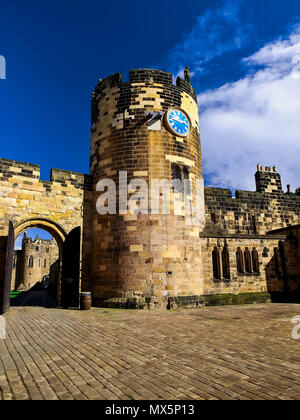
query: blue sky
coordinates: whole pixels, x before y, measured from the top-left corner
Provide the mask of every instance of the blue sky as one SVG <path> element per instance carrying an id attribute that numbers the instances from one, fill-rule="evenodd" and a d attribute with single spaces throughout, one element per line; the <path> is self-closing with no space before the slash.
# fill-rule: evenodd
<path id="1" fill-rule="evenodd" d="M 36 228 L 32 228 L 27 230 L 26 233 L 28 237 L 36 238 L 36 236 L 37 236 L 44 239 L 52 239 L 52 235 L 51 235 L 47 232 L 45 230 Z M 16 239 L 15 246 L 15 250 L 21 250 L 22 248 L 22 241 L 24 234 L 20 234 Z"/>
<path id="2" fill-rule="evenodd" d="M 290 182 L 294 188 L 300 187 L 300 171 L 297 157 L 298 149 L 300 80 L 296 77 L 300 56 L 300 0 L 213 0 L 191 1 L 165 0 L 154 4 L 135 0 L 108 2 L 92 0 L 50 0 L 0 0 L 0 55 L 5 56 L 7 67 L 7 80 L 0 80 L 0 121 L 1 157 L 40 164 L 42 179 L 49 179 L 50 168 L 55 167 L 88 173 L 90 125 L 90 95 L 98 79 L 120 71 L 125 81 L 131 68 L 145 67 L 158 68 L 180 74 L 186 65 L 191 65 L 192 83 L 198 93 L 206 184 L 253 190 L 253 175 L 257 163 L 277 165 L 284 178 L 284 183 Z"/>

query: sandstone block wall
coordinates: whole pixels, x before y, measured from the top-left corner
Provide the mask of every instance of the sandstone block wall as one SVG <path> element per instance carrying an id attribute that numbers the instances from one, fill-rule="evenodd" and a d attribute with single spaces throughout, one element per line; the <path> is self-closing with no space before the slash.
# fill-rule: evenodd
<path id="1" fill-rule="evenodd" d="M 0 234 L 7 235 L 8 223 L 11 219 L 16 225 L 25 220 L 43 217 L 56 223 L 63 228 L 66 233 L 70 232 L 73 228 L 82 225 L 82 220 L 84 197 L 84 192 L 90 180 L 88 176 L 81 174 L 53 169 L 51 173 L 51 177 L 50 181 L 44 181 L 40 180 L 40 167 L 32 164 L 0 159 Z"/>
<path id="2" fill-rule="evenodd" d="M 94 177 L 94 191 L 98 180 L 105 178 L 113 179 L 118 187 L 119 181 L 119 171 L 128 171 L 128 182 L 137 177 L 143 178 L 150 187 L 152 179 L 163 179 L 172 180 L 172 167 L 174 163 L 187 167 L 190 172 L 190 180 L 203 179 L 198 113 L 195 93 L 188 83 L 180 78 L 174 86 L 171 73 L 143 69 L 130 71 L 129 82 L 122 83 L 120 74 L 110 76 L 97 86 L 93 95 L 92 119 L 91 156 L 90 170 Z M 202 226 L 186 227 L 184 214 L 176 217 L 171 209 L 171 214 L 167 216 L 134 214 L 100 216 L 95 213 L 93 223 L 93 231 L 92 288 L 95 299 L 101 300 L 112 297 L 124 299 L 137 298 L 147 298 L 155 304 L 173 295 L 202 293 L 201 256 L 199 237 Z M 192 133 L 186 138 L 178 137 L 169 132 L 163 122 L 160 131 L 150 131 L 147 123 L 146 111 L 165 112 L 171 107 L 179 107 L 188 113 L 191 119 Z M 94 208 L 99 194 L 95 193 Z"/>
<path id="3" fill-rule="evenodd" d="M 295 273 L 294 266 L 300 263 L 296 261 L 294 248 L 285 239 L 284 233 L 272 236 L 267 233 L 277 229 L 299 224 L 300 220 L 300 198 L 292 194 L 284 193 L 282 189 L 281 178 L 275 167 L 270 168 L 259 165 L 255 176 L 257 189 L 255 192 L 243 191 L 237 191 L 233 199 L 231 190 L 214 188 L 205 188 L 206 221 L 205 228 L 201 235 L 204 284 L 205 294 L 263 292 L 284 292 L 286 279 L 290 277 L 290 291 L 300 288 L 300 282 L 292 279 L 288 272 L 283 273 L 284 266 L 290 266 L 290 272 Z M 238 273 L 237 266 L 236 254 L 239 249 L 244 253 L 246 248 L 251 252 L 255 249 L 258 255 L 260 267 L 259 273 Z M 214 279 L 212 255 L 214 249 L 219 250 L 220 257 L 225 245 L 228 250 L 230 258 L 230 279 Z"/>
<path id="4" fill-rule="evenodd" d="M 57 241 L 60 249 L 67 234 L 80 225 L 82 234 L 81 265 L 82 291 L 91 291 L 96 305 L 110 299 L 122 302 L 136 299 L 153 306 L 163 305 L 175 296 L 187 297 L 233 293 L 248 293 L 285 290 L 287 280 L 292 290 L 299 288 L 299 248 L 294 244 L 300 241 L 299 235 L 289 239 L 279 234 L 271 237 L 268 232 L 300 223 L 300 197 L 283 192 L 280 177 L 275 167 L 258 166 L 256 176 L 256 191 L 237 191 L 234 198 L 228 189 L 204 188 L 202 221 L 195 226 L 186 224 L 186 214 L 183 207 L 179 215 L 174 213 L 174 200 L 180 197 L 171 189 L 171 212 L 167 215 L 128 213 L 104 216 L 97 213 L 96 204 L 101 193 L 96 190 L 98 181 L 107 178 L 113 180 L 119 190 L 119 171 L 127 172 L 127 183 L 136 178 L 144 179 L 150 189 L 153 180 L 172 180 L 174 165 L 187 172 L 194 191 L 196 180 L 203 180 L 199 120 L 196 94 L 190 84 L 180 78 L 174 83 L 171 73 L 153 70 L 140 69 L 130 71 L 129 82 L 123 82 L 120 73 L 108 77 L 97 85 L 92 95 L 92 116 L 90 158 L 90 176 L 52 168 L 50 181 L 40 181 L 40 167 L 32 164 L 0 159 L 0 240 L 2 257 L 0 270 L 4 272 L 5 246 L 9 220 L 13 222 L 17 235 L 31 227 L 40 227 L 49 231 Z M 170 132 L 163 120 L 155 121 L 155 129 L 151 128 L 147 115 L 152 112 L 163 115 L 172 107 L 180 108 L 190 116 L 192 130 L 188 137 L 179 137 Z M 239 272 L 237 262 L 237 249 L 242 253 L 255 251 L 258 259 L 258 270 Z M 215 277 L 212 254 L 216 249 L 220 257 L 220 276 Z M 229 270 L 224 276 L 222 254 L 225 249 Z M 136 192 L 134 188 L 127 195 L 127 205 L 131 196 Z M 117 194 L 117 212 L 120 198 Z M 195 199 L 190 203 L 195 207 Z"/>
<path id="5" fill-rule="evenodd" d="M 247 191 L 237 191 L 233 199 L 231 190 L 215 188 L 205 188 L 205 194 L 206 216 L 207 220 L 213 222 L 218 229 L 230 234 L 242 234 L 246 235 L 253 234 L 264 234 L 270 231 L 292 225 L 296 225 L 300 223 L 300 197 L 290 194 L 286 194 L 282 191 L 280 174 L 272 172 L 259 171 L 256 173 L 257 187 L 257 191 L 253 192 Z"/>
<path id="6" fill-rule="evenodd" d="M 201 238 L 202 250 L 203 277 L 204 279 L 204 294 L 208 295 L 232 293 L 234 294 L 245 293 L 278 292 L 283 291 L 283 284 L 282 279 L 278 281 L 278 276 L 276 270 L 275 256 L 279 246 L 279 241 L 284 240 L 284 237 L 270 237 L 268 238 L 251 236 L 247 238 L 241 236 L 239 237 L 211 238 Z M 214 278 L 213 271 L 213 263 L 212 254 L 215 249 L 219 250 L 221 278 Z M 229 252 L 229 264 L 230 278 L 224 278 L 222 255 L 224 248 Z M 243 272 L 238 272 L 237 253 L 240 249 L 243 262 Z M 257 251 L 258 259 L 259 270 L 255 271 L 252 258 L 252 251 Z M 248 250 L 251 260 L 250 259 L 251 266 L 248 272 L 245 267 L 245 253 Z"/>
<path id="7" fill-rule="evenodd" d="M 51 267 L 59 258 L 59 250 L 55 240 L 46 240 L 39 238 L 33 239 L 25 236 L 22 242 L 22 251 L 15 251 L 12 279 L 12 290 L 16 290 L 21 287 L 27 289 L 27 290 L 31 288 L 37 283 L 41 282 L 45 276 L 49 276 Z M 32 257 L 32 265 L 30 260 Z"/>
<path id="8" fill-rule="evenodd" d="M 52 169 L 50 181 L 41 181 L 40 176 L 40 167 L 36 165 L 4 159 L 0 159 L 0 236 L 6 237 L 8 232 L 8 223 L 12 220 L 17 235 L 28 228 L 33 227 L 43 228 L 52 234 L 57 241 L 59 246 L 61 246 L 65 236 L 73 229 L 78 226 L 82 227 L 83 248 L 82 257 L 83 261 L 82 268 L 83 272 L 88 276 L 88 270 L 85 265 L 85 261 L 88 261 L 90 252 L 90 234 L 89 217 L 92 200 L 91 195 L 91 176 L 74 172 Z"/>

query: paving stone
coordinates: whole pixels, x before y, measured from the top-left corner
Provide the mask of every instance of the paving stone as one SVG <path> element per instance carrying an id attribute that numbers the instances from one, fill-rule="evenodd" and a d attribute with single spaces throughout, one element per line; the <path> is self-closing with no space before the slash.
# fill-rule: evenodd
<path id="1" fill-rule="evenodd" d="M 300 398 L 300 374 L 299 341 L 293 340 L 291 335 L 293 326 L 291 319 L 300 313 L 300 305 L 276 304 L 214 307 L 195 310 L 155 311 L 108 310 L 94 309 L 87 313 L 78 311 L 36 308 L 13 308 L 5 315 L 7 323 L 7 339 L 0 342 L 0 400 L 73 400 L 100 399 L 107 400 L 178 399 L 211 400 L 283 400 L 287 399 L 296 400 Z"/>

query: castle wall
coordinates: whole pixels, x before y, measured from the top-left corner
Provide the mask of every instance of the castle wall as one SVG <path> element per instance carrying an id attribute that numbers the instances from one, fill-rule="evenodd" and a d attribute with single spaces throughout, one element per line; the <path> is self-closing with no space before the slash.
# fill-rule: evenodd
<path id="1" fill-rule="evenodd" d="M 263 292 L 267 291 L 271 293 L 285 291 L 285 282 L 289 280 L 290 286 L 288 291 L 293 291 L 300 287 L 300 283 L 296 275 L 299 265 L 299 257 L 296 257 L 295 250 L 283 236 L 279 237 L 267 235 L 269 232 L 285 227 L 300 224 L 300 198 L 293 194 L 282 192 L 281 178 L 274 167 L 270 168 L 259 166 L 255 175 L 256 183 L 256 192 L 242 191 L 237 191 L 233 199 L 231 190 L 215 188 L 205 188 L 206 227 L 201 235 L 204 284 L 205 294 Z M 241 250 L 244 256 L 245 249 L 257 252 L 260 268 L 259 272 L 245 273 L 238 273 L 236 251 Z M 215 248 L 221 255 L 225 245 L 229 253 L 230 263 L 230 279 L 226 279 L 221 274 L 221 279 L 214 278 L 212 254 Z M 284 267 L 287 271 L 283 273 Z"/>
<path id="2" fill-rule="evenodd" d="M 199 128 L 198 111 L 195 94 L 190 85 L 179 78 L 175 86 L 171 74 L 152 70 L 132 70 L 130 74 L 129 83 L 122 83 L 120 74 L 107 78 L 96 87 L 93 97 L 93 118 L 91 144 L 91 172 L 94 176 L 94 191 L 98 180 L 105 178 L 113 179 L 118 187 L 119 181 L 119 171 L 127 171 L 129 181 L 134 178 L 143 178 L 150 187 L 152 179 L 163 179 L 172 180 L 172 164 L 177 163 L 190 169 L 190 180 L 203 179 Z M 124 299 L 145 298 L 157 303 L 173 295 L 182 294 L 186 295 L 203 292 L 201 269 L 201 253 L 199 236 L 202 226 L 186 226 L 184 211 L 181 216 L 175 216 L 172 208 L 170 215 L 123 214 L 102 216 L 95 213 L 93 224 L 93 250 L 91 285 L 95 301 L 113 297 Z M 169 132 L 163 123 L 159 131 L 150 131 L 146 118 L 146 111 L 165 112 L 171 107 L 179 107 L 188 113 L 191 119 L 192 131 L 187 138 L 177 137 Z M 99 194 L 95 192 L 94 209 Z"/>
<path id="3" fill-rule="evenodd" d="M 90 176 L 52 168 L 50 182 L 40 180 L 40 166 L 0 158 L 0 239 L 2 256 L 0 269 L 4 271 L 5 245 L 9 221 L 13 222 L 18 234 L 32 226 L 45 228 L 56 238 L 61 246 L 65 236 L 79 225 L 82 229 L 81 269 L 82 291 L 91 291 L 96 305 L 108 300 L 110 304 L 140 303 L 140 307 L 147 303 L 150 307 L 163 305 L 175 297 L 183 297 L 182 301 L 188 301 L 188 297 L 209 295 L 278 292 L 300 288 L 299 275 L 299 233 L 288 239 L 280 234 L 271 236 L 268 232 L 300 224 L 300 197 L 282 191 L 281 178 L 276 169 L 258 165 L 255 177 L 257 191 L 237 191 L 233 199 L 231 189 L 205 188 L 201 201 L 202 207 L 200 221 L 195 225 L 188 225 L 185 208 L 175 214 L 175 201 L 181 197 L 172 188 L 170 192 L 171 214 L 152 214 L 150 208 L 144 213 L 137 207 L 135 212 L 119 211 L 121 201 L 119 175 L 121 171 L 127 174 L 126 186 L 134 179 L 143 179 L 151 191 L 153 180 L 166 180 L 172 183 L 174 164 L 187 175 L 195 192 L 196 180 L 203 180 L 199 122 L 197 100 L 194 90 L 188 82 L 179 78 L 174 84 L 171 73 L 141 69 L 131 71 L 128 82 L 123 83 L 120 74 L 111 75 L 97 85 L 92 95 L 92 116 L 90 162 Z M 180 108 L 189 115 L 192 131 L 186 138 L 173 135 L 160 117 L 150 123 L 149 112 L 163 116 L 171 107 Z M 116 214 L 101 215 L 95 210 L 103 191 L 97 191 L 98 180 L 113 180 L 117 188 Z M 28 262 L 25 255 L 21 258 L 26 279 L 30 277 Z M 130 198 L 137 193 L 136 187 L 130 187 L 124 203 L 128 205 Z M 38 264 L 30 276 L 36 279 L 43 274 Z M 245 267 L 245 255 L 254 255 L 250 269 Z M 238 268 L 237 252 L 243 256 L 244 272 Z M 190 205 L 196 206 L 195 193 Z M 216 254 L 219 258 L 217 269 L 215 262 Z"/>
<path id="4" fill-rule="evenodd" d="M 5 237 L 8 233 L 8 224 L 11 220 L 15 227 L 28 220 L 27 228 L 36 226 L 47 229 L 52 235 L 56 236 L 57 232 L 52 230 L 54 223 L 67 234 L 73 229 L 79 226 L 82 228 L 82 271 L 87 277 L 90 271 L 86 265 L 89 261 L 91 251 L 90 226 L 91 219 L 90 215 L 92 199 L 91 194 L 91 176 L 52 168 L 50 181 L 41 181 L 40 176 L 40 167 L 36 165 L 4 159 L 0 159 L 0 236 Z"/>
<path id="5" fill-rule="evenodd" d="M 271 235 L 277 235 L 279 234 L 284 235 L 284 240 L 282 240 L 277 251 L 276 259 L 273 260 L 273 265 L 269 268 L 273 268 L 273 270 L 269 270 L 268 276 L 279 285 L 281 285 L 281 291 L 285 293 L 294 293 L 298 294 L 298 300 L 300 297 L 300 225 L 297 225 L 273 231 Z"/>
<path id="6" fill-rule="evenodd" d="M 253 234 L 264 234 L 272 230 L 298 224 L 300 223 L 300 197 L 290 194 L 286 194 L 281 191 L 265 192 L 261 192 L 237 191 L 233 199 L 231 190 L 212 188 L 205 188 L 206 219 L 214 223 L 218 227 L 230 234 L 242 234 L 246 235 Z"/>
<path id="7" fill-rule="evenodd" d="M 40 167 L 36 165 L 8 160 L 0 158 L 0 235 L 7 236 L 8 226 L 8 222 L 11 221 L 16 225 L 25 220 L 43 217 L 56 223 L 63 228 L 67 234 L 75 227 L 82 225 L 85 195 L 85 190 L 88 190 L 89 183 L 91 182 L 89 176 L 72 172 L 52 169 L 50 181 L 44 181 L 40 180 Z"/>
<path id="8" fill-rule="evenodd" d="M 280 240 L 285 238 L 255 238 L 255 236 L 246 238 L 242 236 L 238 238 L 201 238 L 203 262 L 204 295 L 225 294 L 230 293 L 237 294 L 242 293 L 283 292 L 283 283 L 282 279 L 278 279 L 275 262 L 275 249 L 278 249 Z M 216 248 L 218 250 L 220 258 L 220 264 L 221 278 L 214 278 L 212 253 Z M 222 255 L 224 248 L 229 252 L 229 261 L 230 279 L 224 278 Z M 238 250 L 241 251 L 243 266 L 243 272 L 238 272 L 237 255 Z M 259 270 L 255 270 L 253 265 L 252 254 L 253 250 L 257 252 Z M 250 254 L 250 262 L 251 266 L 248 273 L 245 267 L 245 253 L 248 250 Z"/>

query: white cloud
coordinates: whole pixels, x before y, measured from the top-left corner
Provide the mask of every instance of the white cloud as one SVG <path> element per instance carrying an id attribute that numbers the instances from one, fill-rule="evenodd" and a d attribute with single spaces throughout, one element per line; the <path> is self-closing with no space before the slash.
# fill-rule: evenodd
<path id="1" fill-rule="evenodd" d="M 22 244 L 23 234 L 21 235 L 16 239 L 15 244 L 15 248 L 13 249 L 17 250 L 21 250 L 22 248 Z"/>
<path id="2" fill-rule="evenodd" d="M 222 0 L 215 9 L 207 9 L 203 15 L 198 17 L 196 23 L 190 32 L 185 35 L 183 40 L 173 47 L 168 56 L 168 63 L 173 63 L 169 66 L 172 73 L 178 75 L 182 75 L 184 68 L 188 65 L 193 65 L 193 75 L 205 72 L 205 63 L 228 52 L 239 49 L 250 39 L 249 35 L 252 29 L 251 24 L 245 24 L 241 25 L 240 17 L 241 7 L 245 0 Z"/>
<path id="3" fill-rule="evenodd" d="M 265 46 L 257 52 L 244 60 L 249 68 L 249 73 L 242 79 L 199 95 L 200 116 L 204 163 L 204 170 L 212 185 L 243 189 L 254 189 L 254 173 L 257 163 L 268 165 L 276 165 L 283 176 L 283 184 L 291 183 L 294 188 L 300 187 L 300 167 L 299 163 L 300 147 L 300 26 L 296 26 L 287 39 L 280 39 Z"/>

